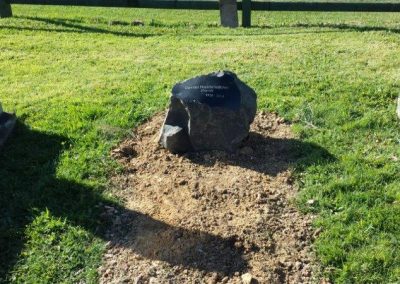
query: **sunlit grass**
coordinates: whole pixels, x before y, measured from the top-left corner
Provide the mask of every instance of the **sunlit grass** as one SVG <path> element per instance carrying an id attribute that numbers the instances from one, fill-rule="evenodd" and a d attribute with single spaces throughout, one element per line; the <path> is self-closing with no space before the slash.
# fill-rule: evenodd
<path id="1" fill-rule="evenodd" d="M 336 282 L 379 283 L 397 282 L 400 278 L 400 173 L 400 142 L 399 125 L 395 115 L 395 100 L 400 90 L 400 13 L 335 13 L 259 12 L 253 13 L 254 28 L 233 30 L 218 27 L 218 12 L 96 8 L 25 6 L 14 5 L 14 18 L 0 20 L 0 100 L 6 110 L 16 110 L 20 122 L 13 138 L 0 154 L 0 279 L 18 282 L 94 282 L 103 247 L 98 204 L 112 202 L 112 196 L 107 195 L 108 179 L 118 168 L 109 157 L 109 151 L 140 122 L 166 106 L 170 90 L 177 81 L 196 75 L 220 69 L 231 69 L 258 92 L 260 109 L 275 111 L 295 123 L 295 129 L 300 139 L 318 144 L 337 158 L 335 162 L 296 169 L 297 182 L 302 189 L 299 199 L 300 208 L 320 214 L 316 224 L 323 231 L 316 242 L 316 252 L 326 274 Z M 130 26 L 133 20 L 143 20 L 144 26 Z M 110 25 L 115 19 L 127 24 Z M 306 203 L 310 199 L 316 200 L 311 207 Z"/>

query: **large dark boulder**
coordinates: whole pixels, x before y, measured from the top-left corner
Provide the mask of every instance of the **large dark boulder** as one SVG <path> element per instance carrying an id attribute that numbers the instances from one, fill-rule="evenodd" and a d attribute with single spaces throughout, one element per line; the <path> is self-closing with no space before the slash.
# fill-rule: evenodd
<path id="1" fill-rule="evenodd" d="M 160 144 L 173 153 L 182 153 L 191 151 L 212 150 L 223 150 L 232 152 L 236 150 L 244 139 L 248 136 L 250 125 L 253 121 L 256 113 L 257 104 L 256 101 L 257 97 L 255 91 L 240 80 L 234 73 L 227 71 L 219 71 L 207 75 L 199 76 L 179 83 L 174 86 L 170 100 L 170 104 L 165 121 L 162 127 L 160 137 Z"/>

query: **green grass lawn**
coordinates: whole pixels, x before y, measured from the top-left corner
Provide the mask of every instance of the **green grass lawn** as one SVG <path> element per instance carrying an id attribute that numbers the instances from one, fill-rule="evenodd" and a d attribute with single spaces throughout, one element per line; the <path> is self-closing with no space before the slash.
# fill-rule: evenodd
<path id="1" fill-rule="evenodd" d="M 258 92 L 260 109 L 275 111 L 294 123 L 299 140 L 317 144 L 336 158 L 331 163 L 318 163 L 318 156 L 312 166 L 296 167 L 296 179 L 302 190 L 297 202 L 304 211 L 317 213 L 319 217 L 314 225 L 323 229 L 315 244 L 315 249 L 325 275 L 338 283 L 396 283 L 400 281 L 400 127 L 395 115 L 395 101 L 400 91 L 400 14 L 386 13 L 333 13 L 265 12 L 253 13 L 254 28 L 230 30 L 218 27 L 218 12 L 62 7 L 24 6 L 14 5 L 14 18 L 0 19 L 0 100 L 6 110 L 17 112 L 19 119 L 15 134 L 0 154 L 0 282 L 33 283 L 97 282 L 97 271 L 106 240 L 102 238 L 103 223 L 99 215 L 100 204 L 118 203 L 107 191 L 109 176 L 120 170 L 109 156 L 110 149 L 146 118 L 166 107 L 170 90 L 175 82 L 199 74 L 221 69 L 233 70 Z M 144 21 L 144 27 L 123 25 L 136 19 Z M 120 25 L 108 25 L 111 20 L 122 21 Z M 306 201 L 311 199 L 316 200 L 311 206 Z"/>

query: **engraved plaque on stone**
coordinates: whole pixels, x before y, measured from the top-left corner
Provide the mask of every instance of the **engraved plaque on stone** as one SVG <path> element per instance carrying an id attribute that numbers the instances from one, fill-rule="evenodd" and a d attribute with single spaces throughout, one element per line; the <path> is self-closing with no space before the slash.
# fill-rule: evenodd
<path id="1" fill-rule="evenodd" d="M 173 96 L 187 103 L 198 103 L 205 104 L 211 107 L 220 107 L 235 110 L 239 110 L 241 101 L 240 92 L 235 81 L 235 77 L 231 76 L 230 74 L 221 72 L 214 74 L 201 76 L 182 82 L 175 85 L 172 91 Z"/>

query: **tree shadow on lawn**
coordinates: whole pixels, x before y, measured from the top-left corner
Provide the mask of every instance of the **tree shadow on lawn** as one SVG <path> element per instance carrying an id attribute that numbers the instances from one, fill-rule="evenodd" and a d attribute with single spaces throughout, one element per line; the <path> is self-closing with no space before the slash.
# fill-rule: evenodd
<path id="1" fill-rule="evenodd" d="M 124 208 L 103 198 L 99 191 L 93 188 L 67 180 L 55 177 L 60 153 L 65 149 L 68 139 L 64 137 L 32 130 L 18 121 L 14 133 L 0 152 L 0 282 L 5 281 L 16 263 L 26 240 L 25 229 L 40 213 L 48 209 L 53 216 L 62 218 L 71 224 L 80 226 L 116 246 L 126 247 L 147 258 L 165 261 L 171 264 L 194 268 L 208 272 L 217 272 L 223 275 L 230 275 L 237 271 L 245 271 L 248 265 L 241 249 L 234 247 L 235 238 L 225 238 L 205 232 L 175 227 L 138 212 Z M 330 161 L 334 158 L 324 149 L 316 145 L 292 139 L 278 139 L 266 138 L 253 132 L 246 143 L 253 146 L 256 153 L 263 153 L 254 159 L 244 159 L 238 166 L 272 174 L 277 174 L 288 167 L 289 162 L 293 162 L 303 166 Z M 118 210 L 118 216 L 122 216 L 122 223 L 118 226 L 110 223 L 115 221 L 115 217 L 104 214 L 109 207 Z M 110 228 L 120 230 L 113 235 L 109 235 Z M 260 164 L 268 164 L 268 169 L 260 168 Z M 208 161 L 192 160 L 198 163 L 208 163 Z M 228 157 L 226 162 L 230 162 Z"/>
<path id="2" fill-rule="evenodd" d="M 297 23 L 295 24 L 291 24 L 287 25 L 279 26 L 279 28 L 328 28 L 335 29 L 343 31 L 355 31 L 360 32 L 381 31 L 395 33 L 400 33 L 400 29 L 380 26 L 373 26 L 357 25 L 341 23 L 305 23 Z M 256 25 L 252 27 L 268 29 L 277 28 L 272 26 L 266 25 Z"/>
<path id="3" fill-rule="evenodd" d="M 38 17 L 27 17 L 15 16 L 14 18 L 24 19 L 34 21 L 42 22 L 49 25 L 59 26 L 63 29 L 54 28 L 56 29 L 36 27 L 29 27 L 21 26 L 23 27 L 11 26 L 0 26 L 3 28 L 19 30 L 39 31 L 58 32 L 81 33 L 88 33 L 109 34 L 118 36 L 133 37 L 138 37 L 145 38 L 153 36 L 158 36 L 159 34 L 146 33 L 124 32 L 116 31 L 94 27 L 86 26 L 77 23 L 73 23 L 66 19 L 54 19 Z"/>
<path id="4" fill-rule="evenodd" d="M 82 25 L 83 21 L 74 19 L 55 18 L 33 17 L 14 16 L 14 18 L 24 19 L 34 21 L 42 22 L 46 24 L 62 27 L 53 29 L 52 28 L 32 27 L 2 26 L 0 27 L 4 28 L 17 30 L 40 31 L 55 32 L 78 33 L 89 33 L 110 34 L 118 36 L 148 38 L 146 37 L 159 36 L 163 34 L 126 32 L 116 31 Z M 381 31 L 395 33 L 400 33 L 400 29 L 378 26 L 364 26 L 341 23 L 336 24 L 334 23 L 298 23 L 293 25 L 290 24 L 277 27 L 266 25 L 252 25 L 253 28 L 269 29 L 282 28 L 329 28 L 341 31 L 356 31 L 360 32 Z M 339 31 L 317 31 L 276 32 L 268 35 L 282 35 L 316 33 L 334 33 Z M 186 25 L 178 24 L 169 24 L 157 23 L 157 27 L 169 28 L 184 27 Z M 124 21 L 116 21 L 116 26 L 129 26 L 130 24 Z M 197 34 L 191 31 L 191 36 L 196 36 L 213 35 L 208 33 Z M 244 36 L 241 34 L 229 34 L 228 36 Z M 256 34 L 250 34 L 250 36 L 259 36 Z M 209 25 L 209 27 L 216 27 L 213 25 Z"/>
<path id="5" fill-rule="evenodd" d="M 136 37 L 144 37 L 142 38 L 161 35 L 161 34 L 144 33 L 122 32 L 81 25 L 86 22 L 81 20 L 61 18 L 28 17 L 24 16 L 13 16 L 16 18 L 41 22 L 52 25 L 63 27 L 65 29 L 58 29 L 31 27 L 1 26 L 4 28 L 13 29 L 28 30 L 32 31 L 36 30 L 43 31 L 63 32 L 80 33 L 96 33 L 111 34 L 119 36 Z M 276 27 L 269 25 L 252 25 L 253 28 L 269 29 L 280 28 L 329 28 L 341 30 L 365 32 L 372 31 L 382 31 L 396 33 L 400 33 L 400 29 L 378 26 L 364 26 L 341 23 L 298 23 L 294 24 L 290 24 Z M 170 24 L 158 23 L 152 26 L 167 28 L 185 27 L 185 24 Z M 130 23 L 123 21 L 115 21 L 117 26 L 129 26 Z M 323 33 L 334 32 L 336 31 L 313 31 L 310 33 Z M 281 34 L 297 34 L 295 31 Z M 232 34 L 231 36 L 239 36 L 242 34 Z M 220 27 L 213 25 L 208 25 L 208 27 Z M 307 33 L 303 31 L 297 33 Z M 282 33 L 276 33 L 279 35 Z"/>
<path id="6" fill-rule="evenodd" d="M 106 234 L 106 230 L 111 226 L 109 217 L 104 217 L 105 208 L 116 208 L 122 216 L 127 217 L 121 227 L 129 228 L 129 248 L 147 258 L 166 261 L 174 265 L 181 265 L 207 271 L 214 271 L 227 275 L 237 271 L 243 271 L 248 267 L 241 250 L 234 247 L 234 240 L 199 231 L 192 231 L 176 227 L 154 219 L 141 213 L 126 209 L 105 199 L 93 188 L 70 181 L 56 177 L 56 170 L 59 156 L 68 140 L 64 137 L 32 130 L 17 121 L 15 131 L 7 143 L 0 151 L 0 282 L 6 282 L 17 261 L 26 241 L 25 229 L 41 212 L 48 209 L 53 216 L 65 219 L 68 223 L 82 227 L 116 246 L 123 246 L 127 245 Z M 129 226 L 132 221 L 141 224 L 136 231 Z M 220 263 L 222 259 L 226 259 L 227 263 Z M 158 243 L 158 250 L 153 246 Z M 170 242 L 166 247 L 165 241 Z"/>
<path id="7" fill-rule="evenodd" d="M 147 259 L 158 260 L 164 261 L 173 266 L 182 266 L 199 270 L 205 272 L 217 272 L 221 277 L 231 276 L 236 272 L 242 272 L 246 271 L 248 267 L 248 261 L 243 257 L 244 249 L 236 247 L 237 237 L 233 236 L 223 238 L 203 231 L 195 230 L 190 230 L 169 225 L 164 222 L 151 218 L 144 214 L 119 207 L 119 208 L 112 207 L 116 213 L 107 217 L 114 224 L 109 227 L 106 237 L 114 247 L 125 247 Z"/>

